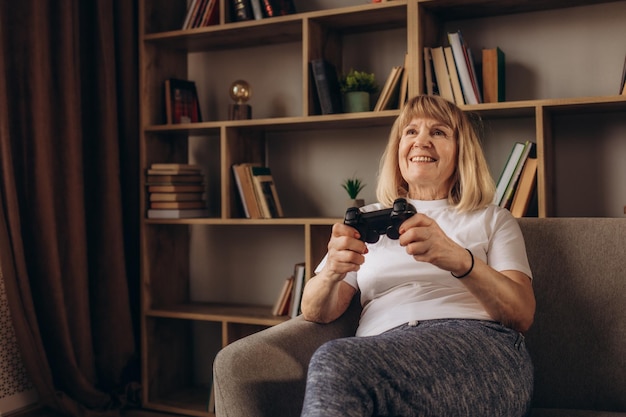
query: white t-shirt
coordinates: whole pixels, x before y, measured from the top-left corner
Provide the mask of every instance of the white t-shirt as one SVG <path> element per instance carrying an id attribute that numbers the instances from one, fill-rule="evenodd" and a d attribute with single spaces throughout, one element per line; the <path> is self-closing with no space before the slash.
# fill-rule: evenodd
<path id="1" fill-rule="evenodd" d="M 460 280 L 453 277 L 450 273 L 428 263 L 415 261 L 397 241 L 382 235 L 377 243 L 367 245 L 369 250 L 359 271 L 350 273 L 343 280 L 360 291 L 363 309 L 356 336 L 376 335 L 409 321 L 450 318 L 493 320 L 478 300 L 469 291 Z M 409 200 L 417 210 L 435 220 L 443 231 L 454 241 L 471 250 L 475 258 L 481 259 L 497 271 L 516 270 L 531 276 L 524 241 L 518 223 L 508 210 L 492 205 L 484 209 L 467 213 L 459 213 L 445 200 L 425 201 Z M 361 209 L 366 212 L 382 208 L 381 204 L 373 204 Z M 317 268 L 318 272 L 324 264 L 325 258 Z"/>

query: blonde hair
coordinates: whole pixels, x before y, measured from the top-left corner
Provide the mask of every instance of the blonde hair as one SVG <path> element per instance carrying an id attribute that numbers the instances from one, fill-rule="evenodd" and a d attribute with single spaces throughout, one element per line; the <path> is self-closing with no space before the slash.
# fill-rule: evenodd
<path id="1" fill-rule="evenodd" d="M 423 117 L 433 119 L 445 124 L 451 128 L 458 146 L 458 152 L 456 168 L 453 181 L 448 193 L 448 202 L 461 211 L 471 211 L 485 207 L 494 201 L 495 185 L 490 173 L 481 145 L 476 125 L 468 115 L 452 103 L 438 96 L 420 95 L 409 100 L 392 126 L 387 145 L 380 162 L 379 177 L 376 191 L 377 199 L 385 206 L 390 207 L 396 198 L 408 196 L 408 185 L 402 176 L 399 166 L 398 150 L 403 128 L 407 126 L 415 117 Z"/>

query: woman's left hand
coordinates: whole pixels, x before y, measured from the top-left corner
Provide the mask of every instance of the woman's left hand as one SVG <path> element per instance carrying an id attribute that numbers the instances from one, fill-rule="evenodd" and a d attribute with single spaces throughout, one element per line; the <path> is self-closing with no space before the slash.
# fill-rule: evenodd
<path id="1" fill-rule="evenodd" d="M 469 254 L 464 248 L 448 237 L 444 231 L 440 228 L 436 221 L 421 213 L 417 213 L 405 221 L 400 227 L 400 245 L 406 248 L 406 252 L 418 261 L 431 263 L 441 269 L 449 271 L 458 276 L 463 274 L 470 269 L 472 260 Z"/>
<path id="2" fill-rule="evenodd" d="M 430 263 L 459 277 L 463 276 L 460 280 L 481 303 L 492 318 L 505 325 L 521 332 L 525 332 L 533 322 L 536 303 L 532 286 L 532 280 L 522 272 L 514 270 L 497 271 L 477 257 L 470 255 L 468 251 L 450 238 L 446 234 L 434 220 L 423 214 L 418 213 L 403 222 L 399 229 L 400 233 L 399 242 L 415 260 Z"/>

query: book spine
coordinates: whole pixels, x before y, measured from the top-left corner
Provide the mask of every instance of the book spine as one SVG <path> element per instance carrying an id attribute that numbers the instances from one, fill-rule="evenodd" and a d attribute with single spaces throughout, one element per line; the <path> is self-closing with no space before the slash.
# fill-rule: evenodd
<path id="1" fill-rule="evenodd" d="M 243 21 L 252 20 L 253 18 L 250 2 L 250 0 L 231 0 L 232 16 L 234 21 Z"/>
<path id="2" fill-rule="evenodd" d="M 261 5 L 261 0 L 250 0 L 251 5 L 253 13 L 255 20 L 260 20 L 264 18 L 263 13 Z"/>

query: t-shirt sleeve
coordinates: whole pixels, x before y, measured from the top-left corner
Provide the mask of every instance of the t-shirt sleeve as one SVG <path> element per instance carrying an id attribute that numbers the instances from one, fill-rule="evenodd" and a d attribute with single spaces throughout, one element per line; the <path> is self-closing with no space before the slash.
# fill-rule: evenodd
<path id="1" fill-rule="evenodd" d="M 524 238 L 518 223 L 508 210 L 502 209 L 496 213 L 492 227 L 492 236 L 489 242 L 488 254 L 487 255 L 489 265 L 497 271 L 512 270 L 517 270 L 527 275 L 532 279 L 532 272 L 528 261 Z"/>

